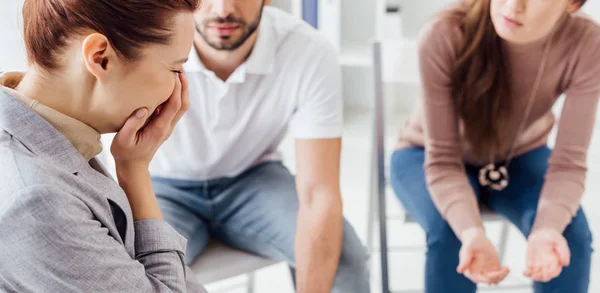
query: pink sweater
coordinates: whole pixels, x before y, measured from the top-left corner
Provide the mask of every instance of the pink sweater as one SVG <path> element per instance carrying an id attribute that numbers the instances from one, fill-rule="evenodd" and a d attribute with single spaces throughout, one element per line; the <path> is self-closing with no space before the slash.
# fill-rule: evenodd
<path id="1" fill-rule="evenodd" d="M 587 152 L 593 130 L 600 91 L 600 25 L 583 15 L 575 14 L 563 19 L 558 25 L 549 54 L 545 72 L 523 132 L 516 139 L 515 157 L 547 143 L 548 136 L 556 121 L 550 109 L 562 93 L 567 94 L 560 120 L 557 140 L 549 164 L 535 222 L 534 229 L 547 227 L 563 231 L 577 212 L 585 186 Z M 420 146 L 426 149 L 425 169 L 428 188 L 438 209 L 456 233 L 461 233 L 464 229 L 482 225 L 475 196 L 467 178 L 464 167 L 465 162 L 478 165 L 488 163 L 474 160 L 469 145 L 465 142 L 462 122 L 454 111 L 450 88 L 450 77 L 454 60 L 462 45 L 462 35 L 456 22 L 447 17 L 438 17 L 429 23 L 421 33 L 419 45 L 419 59 L 423 98 L 412 117 L 401 129 L 398 148 Z M 517 133 L 543 54 L 547 38 L 530 44 L 520 45 L 504 43 L 512 74 L 512 86 L 510 98 L 515 100 L 512 115 L 512 131 L 504 141 L 512 142 Z M 506 159 L 498 156 L 498 162 Z"/>

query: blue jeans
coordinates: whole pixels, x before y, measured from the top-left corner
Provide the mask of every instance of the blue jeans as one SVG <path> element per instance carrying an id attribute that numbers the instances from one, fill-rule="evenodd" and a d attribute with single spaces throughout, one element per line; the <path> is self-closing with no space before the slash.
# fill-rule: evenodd
<path id="1" fill-rule="evenodd" d="M 416 219 L 426 233 L 427 253 L 426 252 L 425 287 L 427 293 L 462 292 L 460 293 L 476 292 L 476 285 L 456 271 L 461 244 L 434 205 L 427 189 L 424 170 L 425 153 L 423 148 L 409 148 L 397 151 L 392 155 L 391 170 L 391 182 L 396 194 L 409 214 Z M 493 191 L 480 187 L 477 180 L 478 168 L 473 166 L 466 166 L 467 175 L 479 201 L 509 220 L 526 236 L 530 233 L 534 220 L 551 150 L 546 147 L 541 147 L 513 159 L 509 167 L 510 182 L 507 188 L 502 191 Z M 568 242 L 571 253 L 571 265 L 564 269 L 559 277 L 546 283 L 534 283 L 534 292 L 539 293 L 581 293 L 588 292 L 592 249 L 592 237 L 584 212 L 581 208 L 563 233 Z"/>
<path id="2" fill-rule="evenodd" d="M 200 182 L 176 180 L 161 178 L 153 178 L 153 185 L 165 220 L 188 240 L 186 263 L 191 263 L 203 250 L 211 237 L 238 249 L 247 251 L 273 259 L 287 262 L 293 270 L 295 266 L 294 248 L 299 206 L 294 177 L 280 162 L 269 162 L 257 166 L 234 178 L 225 178 Z M 370 291 L 367 263 L 368 257 L 366 250 L 348 222 L 344 220 L 343 247 L 333 291 L 337 293 L 364 293 Z"/>

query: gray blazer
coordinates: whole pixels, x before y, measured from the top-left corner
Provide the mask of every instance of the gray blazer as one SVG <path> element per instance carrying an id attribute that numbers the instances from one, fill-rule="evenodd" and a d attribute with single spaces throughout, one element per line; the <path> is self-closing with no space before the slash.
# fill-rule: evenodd
<path id="1" fill-rule="evenodd" d="M 88 163 L 69 141 L 42 118 L 18 100 L 0 89 L 0 292 L 82 292 L 86 293 L 99 292 L 186 292 L 186 277 L 184 259 L 186 240 L 162 220 L 134 221 L 127 197 L 119 186 L 95 159 Z M 187 284 L 195 292 L 205 292 L 200 286 Z"/>

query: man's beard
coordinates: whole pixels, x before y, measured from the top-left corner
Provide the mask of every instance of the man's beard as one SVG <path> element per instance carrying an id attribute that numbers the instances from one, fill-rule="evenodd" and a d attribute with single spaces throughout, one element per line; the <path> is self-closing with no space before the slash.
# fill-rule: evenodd
<path id="1" fill-rule="evenodd" d="M 255 33 L 259 26 L 262 17 L 262 13 L 263 9 L 261 8 L 258 14 L 253 22 L 248 25 L 241 19 L 230 16 L 223 18 L 214 18 L 207 20 L 203 23 L 203 27 L 207 28 L 209 24 L 214 23 L 226 23 L 231 24 L 231 23 L 239 25 L 244 31 L 240 37 L 232 43 L 228 43 L 214 42 L 209 39 L 203 32 L 199 25 L 196 25 L 196 30 L 201 36 L 208 45 L 217 50 L 224 51 L 232 51 L 237 49 L 241 46 Z M 233 36 L 221 36 L 219 41 L 228 41 Z"/>

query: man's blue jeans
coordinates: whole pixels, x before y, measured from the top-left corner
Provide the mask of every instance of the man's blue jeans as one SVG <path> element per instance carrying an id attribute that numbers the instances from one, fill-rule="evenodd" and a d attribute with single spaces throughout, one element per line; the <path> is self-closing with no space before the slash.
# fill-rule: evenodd
<path id="1" fill-rule="evenodd" d="M 165 220 L 188 240 L 186 259 L 188 265 L 202 252 L 211 236 L 230 246 L 270 258 L 287 262 L 293 269 L 295 265 L 294 248 L 299 206 L 294 177 L 280 162 L 268 162 L 255 167 L 234 178 L 225 178 L 199 182 L 176 180 L 161 178 L 153 178 L 153 185 Z M 343 249 L 333 291 L 335 293 L 370 293 L 368 266 L 368 256 L 364 247 L 349 223 L 344 221 Z"/>
<path id="2" fill-rule="evenodd" d="M 391 182 L 396 194 L 409 214 L 414 217 L 424 230 L 427 238 L 427 246 L 425 276 L 426 293 L 439 293 L 458 292 L 463 293 L 476 292 L 476 285 L 457 273 L 458 257 L 461 244 L 446 222 L 435 207 L 427 189 L 424 170 L 425 153 L 423 148 L 410 148 L 397 151 L 392 155 L 391 170 Z M 479 200 L 510 221 L 526 236 L 530 233 L 534 220 L 551 150 L 544 146 L 513 159 L 509 167 L 510 184 L 502 191 L 490 191 L 480 187 L 477 180 L 478 168 L 471 166 L 466 166 L 468 178 Z M 564 269 L 559 277 L 547 283 L 534 283 L 534 293 L 583 293 L 588 292 L 592 246 L 592 236 L 584 213 L 581 208 L 563 233 L 571 251 L 571 265 Z"/>

